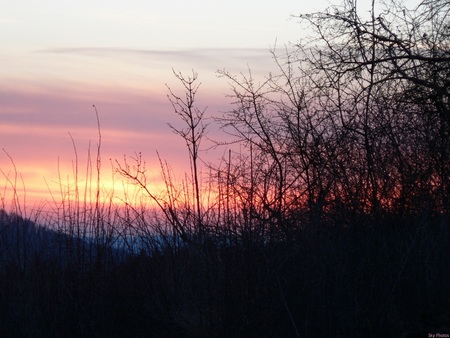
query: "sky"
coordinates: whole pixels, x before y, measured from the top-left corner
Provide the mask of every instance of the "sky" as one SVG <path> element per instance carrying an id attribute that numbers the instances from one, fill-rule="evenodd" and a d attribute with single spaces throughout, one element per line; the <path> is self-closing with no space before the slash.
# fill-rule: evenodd
<path id="1" fill-rule="evenodd" d="M 219 2 L 202 0 L 178 1 L 131 0 L 125 1 L 80 0 L 76 1 L 54 0 L 29 1 L 21 0 L 0 0 L 0 171 L 0 208 L 12 200 L 11 186 L 15 185 L 27 205 L 32 208 L 56 197 L 62 181 L 69 183 L 77 163 L 81 171 L 86 171 L 88 154 L 96 156 L 98 140 L 96 107 L 101 127 L 102 185 L 109 187 L 118 177 L 112 176 L 114 160 L 141 153 L 154 180 L 159 180 L 159 164 L 156 152 L 179 173 L 189 170 L 188 156 L 183 141 L 170 130 L 168 122 L 181 127 L 167 98 L 168 91 L 166 83 L 175 93 L 183 93 L 171 69 L 190 75 L 195 70 L 201 83 L 196 102 L 201 109 L 206 108 L 205 117 L 218 116 L 230 108 L 228 83 L 222 78 L 217 78 L 217 70 L 224 69 L 237 73 L 251 68 L 255 74 L 267 74 L 274 68 L 269 50 L 298 42 L 302 32 L 297 20 L 290 16 L 326 8 L 326 3 L 291 0 L 276 1 L 232 0 Z"/>

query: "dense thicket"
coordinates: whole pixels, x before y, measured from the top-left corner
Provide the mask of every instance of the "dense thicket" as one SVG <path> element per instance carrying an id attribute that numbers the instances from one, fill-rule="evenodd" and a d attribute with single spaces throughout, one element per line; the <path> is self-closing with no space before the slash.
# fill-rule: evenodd
<path id="1" fill-rule="evenodd" d="M 428 213 L 445 215 L 449 214 L 450 86 L 450 21 L 448 17 L 449 4 L 443 1 L 424 2 L 413 12 L 392 1 L 380 8 L 374 2 L 371 14 L 366 17 L 360 16 L 355 3 L 349 0 L 341 7 L 332 7 L 325 12 L 299 16 L 301 22 L 314 31 L 312 37 L 301 42 L 299 49 L 281 56 L 273 55 L 280 71 L 258 84 L 250 75 L 238 77 L 222 72 L 231 82 L 236 103 L 235 108 L 221 120 L 224 126 L 249 148 L 245 156 L 234 161 L 246 163 L 235 177 L 242 183 L 239 193 L 246 196 L 249 205 L 263 207 L 263 211 L 283 225 L 282 217 L 289 218 L 292 211 L 304 210 L 315 220 L 340 212 L 339 220 L 343 220 L 344 214 L 369 214 L 375 217 L 384 214 L 410 215 Z"/>
<path id="2" fill-rule="evenodd" d="M 101 249 L 112 253 L 109 258 L 95 259 L 97 250 L 85 243 L 79 243 L 73 238 L 42 231 L 26 220 L 3 214 L 1 247 L 12 251 L 2 251 L 0 275 L 0 333 L 2 337 L 122 337 L 126 336 L 141 337 L 320 337 L 332 335 L 368 336 L 373 337 L 425 336 L 429 332 L 448 332 L 450 263 L 449 259 L 448 232 L 441 230 L 434 222 L 419 220 L 390 219 L 384 224 L 374 224 L 368 219 L 360 218 L 354 225 L 346 227 L 322 226 L 320 231 L 310 228 L 297 231 L 295 237 L 267 244 L 255 241 L 229 242 L 227 238 L 191 241 L 188 245 L 176 237 L 166 235 L 164 239 L 147 236 L 143 251 L 137 254 L 121 254 L 114 248 L 105 246 Z M 14 246 L 5 238 L 23 226 L 29 229 Z M 83 247 L 84 261 L 76 260 L 79 244 Z M 54 248 L 36 250 L 44 245 Z"/>
<path id="3" fill-rule="evenodd" d="M 204 121 L 205 110 L 197 109 L 196 94 L 199 89 L 197 74 L 187 77 L 175 72 L 186 93 L 178 95 L 169 87 L 169 98 L 184 127 L 171 126 L 187 145 L 192 170 L 181 185 L 175 183 L 169 167 L 161 160 L 161 171 L 167 190 L 156 192 L 147 179 L 145 163 L 139 156 L 116 163 L 117 171 L 142 190 L 142 201 L 150 198 L 157 211 L 124 196 L 118 209 L 110 200 L 99 200 L 99 184 L 92 204 L 81 201 L 78 189 L 63 194 L 76 199 L 63 200 L 45 220 L 51 231 L 15 213 L 0 213 L 0 336 L 49 337 L 57 336 L 232 337 L 415 336 L 450 331 L 450 247 L 449 243 L 450 181 L 450 2 L 441 0 L 429 0 L 411 10 L 393 0 L 383 4 L 373 3 L 369 14 L 359 11 L 355 2 L 346 1 L 323 12 L 299 16 L 300 23 L 309 36 L 282 53 L 272 52 L 277 71 L 258 81 L 250 72 L 236 76 L 226 71 L 218 72 L 231 83 L 232 109 L 215 120 L 233 140 L 216 146 L 228 147 L 220 164 L 208 163 L 208 175 L 202 175 L 201 149 L 208 126 Z"/>

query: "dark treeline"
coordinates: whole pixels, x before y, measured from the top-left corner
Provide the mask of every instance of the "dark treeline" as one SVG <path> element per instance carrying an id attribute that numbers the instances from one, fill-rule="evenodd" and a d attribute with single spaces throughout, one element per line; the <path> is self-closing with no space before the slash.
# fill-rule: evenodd
<path id="1" fill-rule="evenodd" d="M 169 99 L 183 126 L 169 126 L 186 143 L 191 170 L 182 184 L 175 184 L 170 168 L 161 160 L 161 172 L 167 190 L 157 193 L 147 179 L 145 162 L 138 156 L 115 162 L 116 170 L 140 191 L 156 210 L 121 197 L 121 207 L 99 196 L 100 129 L 96 169 L 99 174 L 86 181 L 94 196 L 90 204 L 82 201 L 78 188 L 53 209 L 54 213 L 36 222 L 21 216 L 16 202 L 15 213 L 0 213 L 0 335 L 7 337 L 57 337 L 62 336 L 109 337 L 305 337 L 343 336 L 424 337 L 429 333 L 450 333 L 450 218 L 450 3 L 442 0 L 430 0 L 411 10 L 393 0 L 381 5 L 374 2 L 370 13 L 361 14 L 353 1 L 298 18 L 308 37 L 281 53 L 273 51 L 275 71 L 260 81 L 250 73 L 236 76 L 224 70 L 218 73 L 231 84 L 232 109 L 214 120 L 232 140 L 215 146 L 230 149 L 219 163 L 204 163 L 200 157 L 208 128 L 204 110 L 197 108 L 196 93 L 200 89 L 196 72 L 189 76 L 174 72 L 184 91 L 181 96 L 169 87 Z M 207 176 L 200 168 L 208 166 Z"/>

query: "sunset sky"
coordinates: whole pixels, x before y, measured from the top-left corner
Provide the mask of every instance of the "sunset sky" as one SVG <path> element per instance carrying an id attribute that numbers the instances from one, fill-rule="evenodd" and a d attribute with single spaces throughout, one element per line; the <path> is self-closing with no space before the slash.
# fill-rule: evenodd
<path id="1" fill-rule="evenodd" d="M 167 121 L 178 125 L 167 97 L 166 83 L 176 92 L 182 93 L 172 73 L 172 67 L 188 75 L 193 68 L 199 75 L 201 85 L 198 96 L 198 107 L 207 107 L 206 116 L 216 116 L 229 108 L 229 101 L 225 96 L 230 88 L 224 79 L 217 78 L 216 71 L 223 68 L 234 72 L 245 71 L 249 67 L 257 74 L 269 73 L 273 67 L 269 50 L 274 47 L 297 42 L 303 34 L 296 19 L 290 19 L 291 15 L 326 8 L 326 3 L 293 0 L 273 1 L 238 1 L 214 2 L 201 0 L 181 1 L 145 1 L 141 0 L 119 1 L 57 1 L 53 0 L 31 1 L 2 1 L 0 16 L 0 142 L 0 188 L 0 203 L 8 203 L 12 195 L 4 190 L 14 178 L 14 164 L 25 185 L 27 202 L 31 206 L 44 199 L 49 199 L 48 186 L 57 190 L 58 170 L 61 177 L 71 176 L 75 153 L 71 137 L 75 143 L 82 172 L 90 144 L 92 156 L 96 154 L 97 138 L 97 122 L 93 104 L 97 108 L 101 124 L 103 184 L 108 185 L 111 175 L 110 161 L 140 152 L 157 180 L 160 172 L 155 150 L 178 171 L 188 170 L 188 159 L 184 144 L 167 126 Z"/>

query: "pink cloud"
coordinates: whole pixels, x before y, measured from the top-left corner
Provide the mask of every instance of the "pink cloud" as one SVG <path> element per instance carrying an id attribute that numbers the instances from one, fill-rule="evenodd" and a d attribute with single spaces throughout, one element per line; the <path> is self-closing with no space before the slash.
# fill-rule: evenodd
<path id="1" fill-rule="evenodd" d="M 0 179 L 8 183 L 16 169 L 26 185 L 27 197 L 35 203 L 49 197 L 49 185 L 58 191 L 58 182 L 61 178 L 68 179 L 73 176 L 77 152 L 79 167 L 86 171 L 89 150 L 93 162 L 97 151 L 98 133 L 94 104 L 99 114 L 102 139 L 102 181 L 105 186 L 110 186 L 121 177 L 112 177 L 112 163 L 139 152 L 145 161 L 154 182 L 160 179 L 160 166 L 156 151 L 170 164 L 179 177 L 189 170 L 189 160 L 184 141 L 172 132 L 167 123 L 179 127 L 183 127 L 167 98 L 168 91 L 166 82 L 175 93 L 182 95 L 184 90 L 172 74 L 172 67 L 186 74 L 194 69 L 198 72 L 201 85 L 196 99 L 200 109 L 206 108 L 205 117 L 218 116 L 229 109 L 230 100 L 224 96 L 229 92 L 228 83 L 216 76 L 216 70 L 225 68 L 233 71 L 246 70 L 250 66 L 254 75 L 262 74 L 271 62 L 267 49 L 197 49 L 180 51 L 172 50 L 142 50 L 111 48 L 55 48 L 32 53 L 35 57 L 16 76 L 13 68 L 0 81 L 0 145 L 6 152 L 0 153 L 0 168 L 4 174 Z M 201 154 L 208 160 L 214 161 L 221 156 L 222 152 L 209 151 Z M 221 138 L 217 127 L 211 124 L 209 136 L 214 139 Z M 210 146 L 206 140 L 202 145 L 204 150 Z M 9 156 L 15 161 L 15 170 Z"/>
<path id="2" fill-rule="evenodd" d="M 66 178 L 72 176 L 74 171 L 75 153 L 72 138 L 75 145 L 80 168 L 86 169 L 88 152 L 91 151 L 91 159 L 96 156 L 98 137 L 97 122 L 93 103 L 98 111 L 101 125 L 102 145 L 102 165 L 105 177 L 101 180 L 105 186 L 112 186 L 111 173 L 113 169 L 111 165 L 116 159 L 121 160 L 123 156 L 142 152 L 155 180 L 159 179 L 159 164 L 156 151 L 179 173 L 189 170 L 189 164 L 184 142 L 166 124 L 180 125 L 166 96 L 168 90 L 163 86 L 139 90 L 110 86 L 79 86 L 65 82 L 57 83 L 47 82 L 43 85 L 32 81 L 24 83 L 19 82 L 0 85 L 0 145 L 7 153 L 0 154 L 0 168 L 5 173 L 0 178 L 0 182 L 10 180 L 16 169 L 25 185 L 27 198 L 31 204 L 39 203 L 44 198 L 49 199 L 49 185 L 54 189 L 58 190 L 57 183 L 60 175 Z M 218 102 L 220 96 L 216 93 L 209 94 L 206 85 L 199 99 L 200 108 L 209 106 L 206 115 L 218 113 L 224 106 L 224 101 Z M 172 88 L 176 90 L 178 84 L 174 81 Z M 9 156 L 14 160 L 15 168 L 11 162 Z M 8 199 L 3 192 L 3 199 Z"/>

